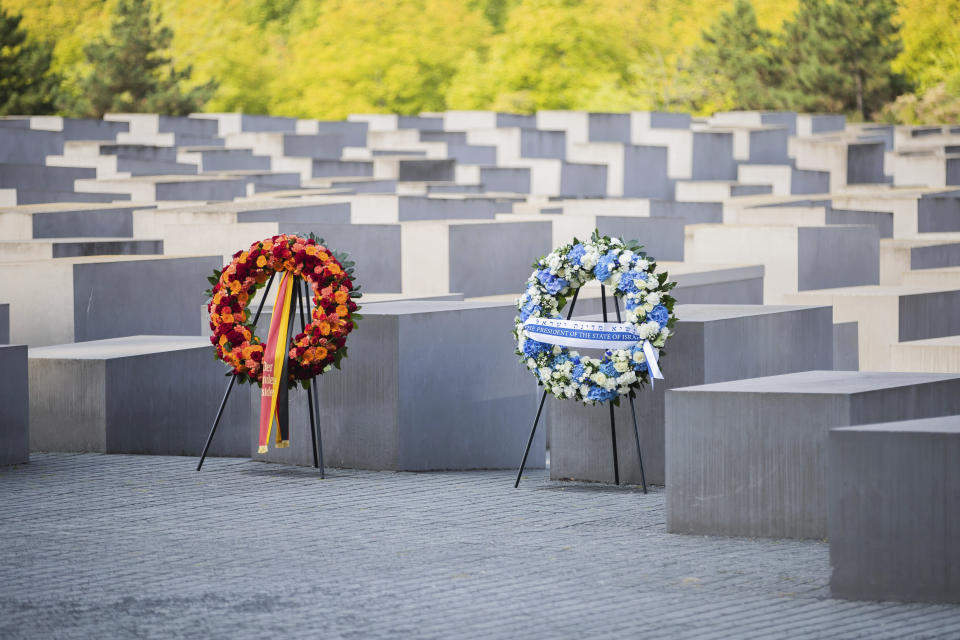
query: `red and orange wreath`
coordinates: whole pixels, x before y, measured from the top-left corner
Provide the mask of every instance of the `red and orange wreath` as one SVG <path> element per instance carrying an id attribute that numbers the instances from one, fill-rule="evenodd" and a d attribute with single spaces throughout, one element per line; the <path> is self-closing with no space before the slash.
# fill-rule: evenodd
<path id="1" fill-rule="evenodd" d="M 229 264 L 208 279 L 214 286 L 207 292 L 210 297 L 208 308 L 216 357 L 229 365 L 240 383 L 261 384 L 264 345 L 256 335 L 247 306 L 258 290 L 264 286 L 273 274 L 287 272 L 308 282 L 313 295 L 312 320 L 303 333 L 295 334 L 290 342 L 288 385 L 308 387 L 307 381 L 332 366 L 339 368 L 341 360 L 347 355 L 346 339 L 360 317 L 354 299 L 360 297 L 359 287 L 353 284 L 353 263 L 325 246 L 323 240 L 311 234 L 307 237 L 283 234 L 254 243 L 249 249 L 237 252 Z"/>

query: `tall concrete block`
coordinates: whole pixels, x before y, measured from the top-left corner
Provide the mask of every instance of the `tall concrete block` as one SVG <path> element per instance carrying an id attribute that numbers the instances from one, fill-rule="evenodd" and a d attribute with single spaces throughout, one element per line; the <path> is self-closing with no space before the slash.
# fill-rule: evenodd
<path id="1" fill-rule="evenodd" d="M 15 342 L 28 343 L 31 347 L 141 334 L 145 331 L 165 335 L 196 335 L 196 307 L 203 302 L 203 290 L 208 286 L 206 279 L 214 269 L 222 267 L 221 256 L 185 257 L 96 256 L 10 263 L 0 263 L 0 298 L 11 302 L 11 336 Z"/>
<path id="2" fill-rule="evenodd" d="M 530 418 L 536 410 L 536 388 L 527 371 L 516 366 L 509 327 L 516 310 L 510 303 L 442 302 L 383 302 L 363 308 L 364 319 L 348 341 L 350 355 L 339 369 L 320 376 L 318 385 L 324 457 L 327 466 L 411 471 L 514 468 L 525 445 Z M 291 447 L 283 449 L 270 448 L 267 454 L 254 454 L 253 458 L 312 466 L 307 405 L 302 390 L 290 395 Z M 541 468 L 545 465 L 544 437 L 541 431 L 528 458 L 528 468 Z M 256 438 L 256 417 L 259 411 L 259 389 L 254 389 L 249 399 L 255 408 L 250 431 L 253 443 Z"/>
<path id="3" fill-rule="evenodd" d="M 960 603 L 960 511 L 956 507 L 960 502 L 960 415 L 832 429 L 829 435 L 828 475 L 830 558 L 832 567 L 830 586 L 833 597 L 861 600 L 886 600 Z M 896 474 L 896 480 L 891 482 L 891 472 Z"/>
<path id="4" fill-rule="evenodd" d="M 833 339 L 833 369 L 840 371 L 848 370 L 853 371 L 859 370 L 859 359 L 858 322 L 842 322 L 834 324 Z"/>
<path id="5" fill-rule="evenodd" d="M 739 263 L 762 263 L 765 267 L 764 300 L 769 303 L 789 303 L 786 297 L 802 290 L 821 288 L 868 285 L 879 283 L 879 232 L 875 226 L 853 226 L 801 227 L 789 225 L 765 225 L 728 224 L 724 225 L 696 225 L 687 227 L 686 259 L 708 264 Z"/>
<path id="6" fill-rule="evenodd" d="M 825 538 L 828 534 L 828 488 L 827 447 L 830 428 L 956 414 L 960 411 L 960 375 L 940 374 L 809 371 L 791 374 L 688 387 L 666 392 L 666 445 L 667 529 L 671 532 L 709 535 L 805 538 Z M 887 467 L 887 473 L 904 473 L 903 468 Z"/>
<path id="7" fill-rule="evenodd" d="M 0 466 L 25 463 L 29 461 L 29 413 L 27 367 L 27 347 L 23 345 L 6 345 L 0 338 L 0 369 L 4 372 L 3 383 L 0 387 L 0 440 L 4 444 L 0 449 Z"/>
<path id="8" fill-rule="evenodd" d="M 596 224 L 600 234 L 615 237 L 637 239 L 644 247 L 643 251 L 664 261 L 683 261 L 684 252 L 684 220 L 680 218 L 657 217 L 596 216 Z"/>
<path id="9" fill-rule="evenodd" d="M 38 131 L 27 128 L 10 126 L 6 124 L 0 123 L 0 163 L 18 163 L 38 165 L 44 165 L 47 156 L 63 154 L 65 138 L 61 132 Z"/>
<path id="10" fill-rule="evenodd" d="M 953 281 L 950 285 L 937 287 L 932 285 L 869 286 L 809 291 L 783 296 L 789 304 L 820 304 L 833 306 L 834 322 L 858 321 L 859 345 L 858 363 L 861 369 L 875 371 L 888 371 L 897 370 L 891 363 L 891 348 L 898 343 L 960 335 L 960 315 L 954 311 L 960 307 L 960 292 Z"/>
<path id="11" fill-rule="evenodd" d="M 496 202 L 493 198 L 451 195 L 433 196 L 411 196 L 360 194 L 350 197 L 352 222 L 371 223 L 385 223 L 424 220 L 467 219 L 493 219 L 496 214 Z"/>
<path id="12" fill-rule="evenodd" d="M 212 357 L 213 349 L 208 338 L 199 337 L 139 335 L 107 340 L 34 348 L 29 352 L 30 408 L 30 445 L 32 450 L 199 456 L 227 384 L 226 366 Z M 241 394 L 228 403 L 209 452 L 214 455 L 249 456 L 250 405 Z"/>
<path id="13" fill-rule="evenodd" d="M 10 340 L 10 313 L 9 304 L 4 303 L 0 305 L 0 345 L 9 344 Z"/>
<path id="14" fill-rule="evenodd" d="M 301 119 L 297 121 L 296 132 L 308 134 L 332 134 L 341 136 L 344 145 L 350 147 L 365 147 L 367 143 L 368 125 L 364 122 L 330 121 L 322 121 Z"/>
<path id="15" fill-rule="evenodd" d="M 497 192 L 527 194 L 531 192 L 531 169 L 524 167 L 506 167 L 457 165 L 455 175 L 456 182 L 462 184 L 478 184 L 487 192 Z"/>
<path id="16" fill-rule="evenodd" d="M 403 223 L 402 254 L 403 289 L 405 293 L 421 295 L 457 292 L 469 297 L 506 294 L 517 290 L 530 275 L 532 261 L 549 252 L 552 247 L 550 222 L 525 222 L 483 221 L 476 222 L 418 221 Z"/>
<path id="17" fill-rule="evenodd" d="M 668 389 L 700 384 L 828 367 L 833 367 L 831 309 L 824 307 L 784 307 L 752 305 L 677 305 L 676 335 L 670 340 L 662 363 L 665 379 L 640 393 L 635 401 L 645 475 L 648 483 L 663 484 L 665 479 L 665 435 L 664 397 Z M 551 398 L 548 420 L 551 433 L 551 477 L 606 482 L 614 480 L 608 408 L 592 407 Z M 615 412 L 621 483 L 639 484 L 641 479 L 629 403 L 623 400 Z M 588 316 L 595 321 L 603 316 Z"/>
<path id="18" fill-rule="evenodd" d="M 76 192 L 108 193 L 122 195 L 135 202 L 148 203 L 169 200 L 211 201 L 226 200 L 247 196 L 245 180 L 226 177 L 182 175 L 178 176 L 140 176 L 129 178 L 91 179 L 80 179 L 76 181 Z"/>

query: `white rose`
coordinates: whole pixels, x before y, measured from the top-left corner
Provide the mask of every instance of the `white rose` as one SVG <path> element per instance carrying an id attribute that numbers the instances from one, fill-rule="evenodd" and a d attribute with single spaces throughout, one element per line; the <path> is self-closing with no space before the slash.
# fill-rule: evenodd
<path id="1" fill-rule="evenodd" d="M 636 382 L 636 375 L 633 370 L 629 370 L 622 375 L 617 378 L 618 384 L 627 386 Z"/>
<path id="2" fill-rule="evenodd" d="M 646 301 L 651 304 L 656 305 L 660 304 L 661 297 L 659 292 L 651 292 L 646 297 Z"/>
<path id="3" fill-rule="evenodd" d="M 591 380 L 599 385 L 603 386 L 607 379 L 605 375 L 600 372 L 598 372 L 590 376 Z"/>
<path id="4" fill-rule="evenodd" d="M 642 258 L 636 262 L 636 269 L 642 271 L 646 271 L 649 267 L 649 263 L 646 259 Z"/>
<path id="5" fill-rule="evenodd" d="M 564 390 L 564 394 L 567 399 L 572 399 L 576 394 L 576 389 L 572 386 L 567 386 Z"/>
<path id="6" fill-rule="evenodd" d="M 638 349 L 634 352 L 633 356 L 633 360 L 637 363 L 642 363 L 646 361 L 645 355 L 644 355 L 643 351 Z"/>
<path id="7" fill-rule="evenodd" d="M 654 290 L 659 287 L 659 283 L 655 277 L 651 276 L 647 278 L 645 284 L 645 288 L 649 290 Z"/>
<path id="8" fill-rule="evenodd" d="M 629 369 L 629 365 L 625 362 L 619 360 L 614 363 L 614 367 L 617 372 L 621 373 L 625 373 Z"/>
<path id="9" fill-rule="evenodd" d="M 536 361 L 532 358 L 528 358 L 527 361 L 527 365 L 528 369 L 532 370 L 536 368 Z"/>
<path id="10" fill-rule="evenodd" d="M 646 302 L 643 306 L 643 308 L 645 312 L 645 314 L 648 313 L 653 310 L 653 309 L 655 305 L 649 302 Z"/>
<path id="11" fill-rule="evenodd" d="M 554 355 L 558 355 L 560 354 L 562 350 L 560 346 L 558 345 L 554 345 L 552 349 L 552 351 Z"/>

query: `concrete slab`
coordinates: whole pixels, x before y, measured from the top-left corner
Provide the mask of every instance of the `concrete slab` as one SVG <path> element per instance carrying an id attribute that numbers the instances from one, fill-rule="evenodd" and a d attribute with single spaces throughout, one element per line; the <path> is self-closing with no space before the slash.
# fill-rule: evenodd
<path id="1" fill-rule="evenodd" d="M 502 330 L 511 323 L 515 310 L 512 304 L 450 301 L 425 302 L 388 302 L 365 307 L 359 329 L 349 336 L 350 355 L 341 368 L 320 376 L 318 388 L 321 411 L 323 448 L 326 463 L 333 467 L 419 471 L 431 470 L 513 468 L 527 440 L 525 427 L 536 409 L 535 385 L 514 361 L 511 332 Z M 254 454 L 254 458 L 312 466 L 307 406 L 302 390 L 290 396 L 291 446 L 285 449 L 270 448 L 267 454 Z M 542 431 L 527 462 L 530 469 L 542 468 L 546 462 Z M 259 407 L 259 389 L 249 395 L 252 406 Z M 251 421 L 251 442 L 256 438 L 255 421 Z M 479 366 L 462 366 L 466 360 Z"/>
<path id="2" fill-rule="evenodd" d="M 960 455 L 960 415 L 831 429 L 829 436 L 828 474 L 830 556 L 832 571 L 830 590 L 833 597 L 860 600 L 883 600 L 960 603 L 960 547 L 955 543 L 960 536 L 960 513 L 954 506 L 960 503 L 960 476 L 956 462 Z M 897 473 L 897 482 L 888 482 L 891 469 Z"/>
<path id="3" fill-rule="evenodd" d="M 29 351 L 30 409 L 30 445 L 32 450 L 199 456 L 228 381 L 224 374 L 226 367 L 211 356 L 213 348 L 208 339 L 198 336 L 137 335 L 128 337 L 35 348 Z M 248 434 L 250 407 L 242 393 L 228 402 L 210 451 L 212 455 L 248 456 L 250 452 Z"/>
<path id="4" fill-rule="evenodd" d="M 0 368 L 4 373 L 4 382 L 0 389 L 0 437 L 4 445 L 0 448 L 0 466 L 29 463 L 29 413 L 27 367 L 27 347 L 23 345 L 9 345 L 0 340 Z"/>
<path id="5" fill-rule="evenodd" d="M 668 390 L 666 400 L 666 450 L 667 528 L 670 532 L 704 535 L 821 538 L 828 536 L 828 493 L 836 488 L 828 484 L 827 447 L 830 428 L 868 424 L 882 420 L 900 420 L 948 415 L 960 413 L 960 374 L 809 371 Z"/>
<path id="6" fill-rule="evenodd" d="M 833 366 L 831 310 L 824 307 L 787 307 L 751 305 L 677 305 L 677 332 L 668 345 L 662 362 L 665 380 L 639 394 L 635 401 L 645 475 L 648 483 L 663 484 L 665 480 L 664 435 L 664 399 L 666 390 L 693 385 Z M 548 419 L 551 448 L 551 478 L 614 482 L 608 407 L 591 407 L 550 398 Z M 641 479 L 629 403 L 621 400 L 621 406 L 615 410 L 621 483 L 639 484 Z M 602 320 L 602 316 L 590 315 L 580 319 Z"/>

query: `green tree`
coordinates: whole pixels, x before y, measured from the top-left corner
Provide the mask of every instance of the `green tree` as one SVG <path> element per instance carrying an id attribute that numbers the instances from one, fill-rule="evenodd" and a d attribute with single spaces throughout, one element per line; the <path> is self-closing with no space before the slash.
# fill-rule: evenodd
<path id="1" fill-rule="evenodd" d="M 750 0 L 736 0 L 731 10 L 720 14 L 710 28 L 703 32 L 701 44 L 694 49 L 692 72 L 703 78 L 701 102 L 713 105 L 717 108 L 772 109 L 778 107 L 774 89 L 780 84 L 782 68 L 773 54 L 773 33 L 759 26 L 755 9 Z"/>
<path id="2" fill-rule="evenodd" d="M 27 33 L 21 26 L 22 15 L 9 13 L 0 5 L 0 115 L 18 114 L 23 115 L 41 115 L 54 113 L 60 78 L 50 72 L 52 57 L 52 47 L 48 42 L 28 40 Z"/>
<path id="3" fill-rule="evenodd" d="M 161 16 L 152 12 L 150 0 L 119 0 L 116 5 L 108 36 L 99 38 L 83 50 L 93 70 L 80 82 L 83 103 L 81 110 L 98 118 L 108 112 L 155 112 L 170 115 L 184 115 L 198 110 L 215 89 L 215 83 L 211 82 L 198 87 L 187 87 L 192 70 L 189 66 L 177 70 L 167 52 L 173 37 L 172 29 L 161 24 Z"/>
<path id="4" fill-rule="evenodd" d="M 793 19 L 784 24 L 780 52 L 785 64 L 783 88 L 785 99 L 790 106 L 805 111 L 853 112 L 865 119 L 907 88 L 904 78 L 893 70 L 891 63 L 903 49 L 898 27 L 893 20 L 898 8 L 896 0 L 801 0 Z"/>

